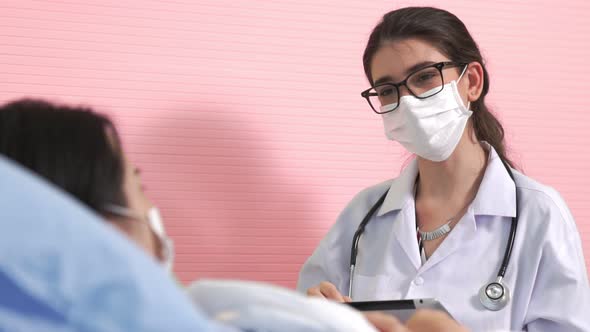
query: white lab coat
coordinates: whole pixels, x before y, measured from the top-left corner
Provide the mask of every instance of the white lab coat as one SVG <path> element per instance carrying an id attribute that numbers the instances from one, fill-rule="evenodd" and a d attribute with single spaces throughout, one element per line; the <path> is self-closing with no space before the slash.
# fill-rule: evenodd
<path id="1" fill-rule="evenodd" d="M 457 320 L 473 331 L 488 331 L 504 329 L 538 332 L 573 331 L 590 332 L 590 291 L 580 237 L 571 213 L 557 192 L 515 171 L 516 187 L 494 149 L 490 147 L 489 162 L 477 194 L 467 212 L 428 260 L 422 266 L 417 241 L 413 189 L 418 170 L 415 159 L 397 178 L 366 189 L 357 195 L 343 211 L 334 225 L 302 268 L 297 289 L 303 291 L 324 281 L 332 282 L 342 294 L 348 294 L 350 253 L 353 235 L 364 216 L 384 192 L 389 188 L 385 201 L 372 218 L 360 240 L 353 291 L 354 301 L 423 298 L 437 298 Z M 518 193 L 519 222 L 512 255 L 504 281 L 512 292 L 512 298 L 505 308 L 496 312 L 485 309 L 479 301 L 478 292 L 482 285 L 495 279 L 504 254 L 512 219 L 516 211 L 516 189 Z"/>

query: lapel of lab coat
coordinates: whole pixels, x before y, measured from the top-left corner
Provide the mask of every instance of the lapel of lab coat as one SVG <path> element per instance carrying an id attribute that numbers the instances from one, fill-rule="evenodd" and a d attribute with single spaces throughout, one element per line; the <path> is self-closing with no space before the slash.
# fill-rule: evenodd
<path id="1" fill-rule="evenodd" d="M 394 220 L 393 231 L 396 239 L 407 257 L 416 269 L 423 272 L 435 266 L 475 237 L 477 228 L 476 216 L 481 215 L 503 216 L 512 217 L 516 215 L 516 187 L 493 147 L 483 141 L 483 143 L 489 150 L 488 164 L 478 191 L 474 200 L 461 220 L 455 226 L 452 231 L 422 267 L 416 233 L 415 204 L 413 190 L 418 171 L 417 160 L 413 160 L 411 164 L 392 182 L 390 189 L 377 215 L 381 217 L 393 211 L 400 211 Z"/>

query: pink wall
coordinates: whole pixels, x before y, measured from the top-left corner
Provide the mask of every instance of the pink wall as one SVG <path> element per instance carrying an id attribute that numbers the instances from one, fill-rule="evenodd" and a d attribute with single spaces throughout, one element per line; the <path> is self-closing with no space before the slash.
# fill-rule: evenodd
<path id="1" fill-rule="evenodd" d="M 523 166 L 527 174 L 558 189 L 571 207 L 585 243 L 586 259 L 590 266 L 590 178 L 585 170 L 590 163 L 589 116 L 586 99 L 590 84 L 589 1 L 571 0 L 566 6 L 556 1 L 353 1 L 177 0 L 93 1 L 3 0 L 0 5 L 0 102 L 28 95 L 75 103 L 88 103 L 116 118 L 132 160 L 143 169 L 150 197 L 160 206 L 178 250 L 176 270 L 183 281 L 203 277 L 227 277 L 263 280 L 293 287 L 300 267 L 349 199 L 363 187 L 396 175 L 406 157 L 400 147 L 385 140 L 380 119 L 370 112 L 358 93 L 368 85 L 363 77 L 361 54 L 371 28 L 386 11 L 410 4 L 432 4 L 450 10 L 463 19 L 484 51 L 492 77 L 490 102 L 505 124 L 513 158 Z"/>

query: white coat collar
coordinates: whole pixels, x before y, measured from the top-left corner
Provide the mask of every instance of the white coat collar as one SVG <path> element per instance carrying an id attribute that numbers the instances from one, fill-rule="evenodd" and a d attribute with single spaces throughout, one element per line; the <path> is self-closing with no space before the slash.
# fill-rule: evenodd
<path id="1" fill-rule="evenodd" d="M 507 171 L 494 148 L 486 142 L 482 142 L 483 146 L 489 149 L 489 155 L 487 167 L 475 198 L 471 205 L 474 215 L 488 215 L 514 217 L 516 214 L 516 187 L 514 182 Z M 402 172 L 399 177 L 393 180 L 388 193 L 377 215 L 381 216 L 393 211 L 400 210 L 407 204 L 414 201 L 414 187 L 419 168 L 415 158 Z"/>

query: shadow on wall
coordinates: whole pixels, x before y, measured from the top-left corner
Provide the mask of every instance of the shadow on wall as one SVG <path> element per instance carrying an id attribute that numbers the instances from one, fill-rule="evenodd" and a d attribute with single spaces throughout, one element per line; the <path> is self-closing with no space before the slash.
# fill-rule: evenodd
<path id="1" fill-rule="evenodd" d="M 295 286 L 299 270 L 309 253 L 302 248 L 314 247 L 319 240 L 313 231 L 313 220 L 306 208 L 311 198 L 304 185 L 290 180 L 289 171 L 278 167 L 282 152 L 269 147 L 270 137 L 264 132 L 255 131 L 252 121 L 235 113 L 229 118 L 227 110 L 186 110 L 166 113 L 149 127 L 149 134 L 142 137 L 133 150 L 132 156 L 141 167 L 149 196 L 161 209 L 169 232 L 175 243 L 176 254 L 175 271 L 183 283 L 202 278 L 235 278 L 270 282 L 289 287 Z"/>

